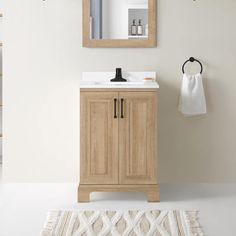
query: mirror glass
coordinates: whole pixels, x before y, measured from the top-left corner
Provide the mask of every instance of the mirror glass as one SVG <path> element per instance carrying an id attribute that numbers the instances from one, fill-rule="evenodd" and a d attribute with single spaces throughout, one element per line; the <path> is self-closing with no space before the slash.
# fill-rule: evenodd
<path id="1" fill-rule="evenodd" d="M 90 0 L 90 39 L 147 39 L 148 37 L 148 0 Z"/>

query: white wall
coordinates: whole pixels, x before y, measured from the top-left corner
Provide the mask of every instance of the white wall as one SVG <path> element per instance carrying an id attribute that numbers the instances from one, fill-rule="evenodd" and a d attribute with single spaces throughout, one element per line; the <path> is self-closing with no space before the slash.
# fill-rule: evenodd
<path id="1" fill-rule="evenodd" d="M 2 104 L 2 47 L 0 47 L 0 104 Z M 2 134 L 2 108 L 0 105 L 0 134 Z M 2 137 L 0 137 L 0 165 L 2 162 Z M 0 17 L 0 42 L 2 42 L 2 30 L 3 32 L 2 25 L 2 17 Z M 0 12 L 2 12 L 2 1 L 0 0 Z"/>
<path id="2" fill-rule="evenodd" d="M 73 182 L 78 181 L 79 175 L 79 83 L 82 71 L 102 71 L 113 70 L 119 66 L 128 71 L 141 71 L 146 70 L 157 71 L 160 85 L 159 106 L 159 176 L 161 182 L 236 182 L 236 140 L 236 111 L 235 107 L 236 95 L 236 33 L 235 29 L 236 15 L 236 0 L 199 0 L 195 1 L 187 0 L 158 0 L 157 12 L 158 32 L 158 48 L 144 49 L 93 49 L 81 47 L 82 33 L 81 27 L 82 7 L 82 1 L 76 0 L 48 0 L 44 2 L 40 0 L 5 0 L 4 17 L 5 24 L 4 33 L 4 167 L 4 177 L 6 181 L 53 182 Z M 205 73 L 205 84 L 209 112 L 206 116 L 191 118 L 184 118 L 177 112 L 177 104 L 179 92 L 182 62 L 190 56 L 195 56 L 204 63 Z"/>

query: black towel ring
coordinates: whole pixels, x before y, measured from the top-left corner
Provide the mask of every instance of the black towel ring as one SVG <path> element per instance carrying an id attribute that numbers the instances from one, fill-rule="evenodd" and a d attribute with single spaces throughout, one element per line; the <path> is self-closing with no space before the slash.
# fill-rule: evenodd
<path id="1" fill-rule="evenodd" d="M 201 67 L 201 69 L 200 73 L 202 74 L 203 70 L 203 66 L 201 62 L 193 57 L 190 57 L 189 60 L 185 61 L 185 62 L 182 67 L 182 71 L 184 75 L 185 71 L 184 68 L 187 63 L 190 62 L 195 62 L 195 61 L 199 63 Z"/>

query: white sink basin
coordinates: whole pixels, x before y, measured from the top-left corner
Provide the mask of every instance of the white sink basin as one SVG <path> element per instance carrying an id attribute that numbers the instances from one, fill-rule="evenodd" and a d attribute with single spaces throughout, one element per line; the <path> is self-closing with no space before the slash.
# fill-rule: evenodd
<path id="1" fill-rule="evenodd" d="M 128 82 L 112 82 L 100 81 L 102 82 L 94 81 L 81 81 L 80 84 L 80 88 L 117 88 L 154 88 L 154 89 L 159 88 L 159 87 L 158 83 L 154 81 L 144 82 L 140 81 Z"/>
<path id="2" fill-rule="evenodd" d="M 142 85 L 147 82 L 94 82 L 95 85 L 100 85 L 115 86 L 137 86 Z"/>

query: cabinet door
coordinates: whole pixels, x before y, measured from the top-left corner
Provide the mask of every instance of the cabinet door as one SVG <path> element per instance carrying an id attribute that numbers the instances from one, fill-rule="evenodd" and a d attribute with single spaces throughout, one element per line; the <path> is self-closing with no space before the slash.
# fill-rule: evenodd
<path id="1" fill-rule="evenodd" d="M 157 164 L 157 92 L 123 92 L 118 94 L 121 102 L 120 110 L 122 115 L 122 109 L 123 111 L 123 116 L 119 120 L 119 184 L 156 184 L 157 182 L 156 170 Z M 123 110 L 122 107 L 122 102 L 123 104 Z"/>
<path id="2" fill-rule="evenodd" d="M 118 118 L 114 117 L 115 110 L 118 106 L 118 93 L 114 92 L 81 92 L 80 101 L 81 106 L 80 115 L 81 119 L 80 152 L 80 170 L 81 184 L 118 184 Z"/>

